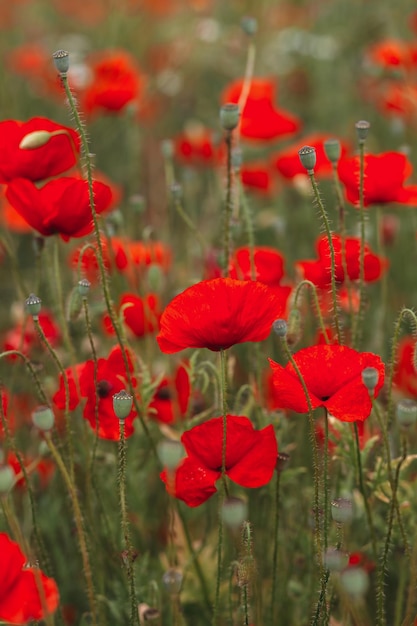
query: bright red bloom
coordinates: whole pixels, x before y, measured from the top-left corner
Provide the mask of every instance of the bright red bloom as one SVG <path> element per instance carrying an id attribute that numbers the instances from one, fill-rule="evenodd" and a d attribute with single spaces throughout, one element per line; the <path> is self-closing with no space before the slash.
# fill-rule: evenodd
<path id="1" fill-rule="evenodd" d="M 320 236 L 316 242 L 316 247 L 318 255 L 318 260 L 308 260 L 296 262 L 295 266 L 301 273 L 303 278 L 309 280 L 320 288 L 325 289 L 331 284 L 331 270 L 330 249 L 327 236 Z M 359 280 L 360 274 L 360 239 L 356 237 L 345 237 L 345 258 L 348 276 L 351 281 Z M 365 282 L 373 282 L 379 280 L 388 267 L 388 261 L 372 252 L 370 246 L 365 243 L 365 254 L 364 258 Z M 337 283 L 342 284 L 345 280 L 345 273 L 343 265 L 342 248 L 342 240 L 340 235 L 333 234 L 332 239 L 335 255 L 335 279 Z"/>
<path id="2" fill-rule="evenodd" d="M 161 313 L 161 307 L 159 297 L 155 294 L 151 293 L 142 298 L 134 294 L 124 294 L 120 300 L 119 309 L 126 325 L 130 330 L 134 336 L 140 338 L 153 333 L 159 330 L 159 321 Z M 105 315 L 104 324 L 105 329 L 112 335 L 114 332 L 109 316 Z"/>
<path id="3" fill-rule="evenodd" d="M 96 61 L 91 62 L 91 69 L 93 73 L 93 78 L 91 84 L 84 92 L 82 101 L 84 110 L 88 113 L 100 111 L 113 112 L 118 112 L 124 109 L 128 104 L 137 103 L 144 87 L 144 78 L 136 66 L 134 59 L 125 51 L 120 50 L 116 51 L 108 51 L 98 56 Z"/>
<path id="4" fill-rule="evenodd" d="M 320 344 L 303 349 L 294 354 L 294 360 L 303 378 L 309 394 L 312 408 L 325 407 L 332 416 L 346 422 L 365 420 L 371 414 L 372 404 L 368 390 L 362 382 L 362 372 L 365 368 L 370 367 L 377 369 L 380 376 L 374 393 L 377 396 L 384 382 L 384 365 L 379 356 L 369 353 L 360 353 L 353 349 L 346 346 Z M 301 382 L 291 363 L 284 367 L 270 360 L 270 364 L 274 375 L 275 397 L 281 404 L 281 408 L 285 408 L 301 413 L 308 413 L 308 405 Z"/>
<path id="5" fill-rule="evenodd" d="M 394 152 L 388 152 L 377 155 L 365 155 L 364 174 L 364 205 L 395 203 L 417 206 L 417 185 L 405 187 L 405 182 L 412 172 L 412 166 L 405 154 Z M 355 205 L 359 204 L 359 176 L 360 168 L 359 157 L 339 160 L 338 171 L 340 179 L 346 188 L 347 199 Z"/>
<path id="6" fill-rule="evenodd" d="M 198 124 L 194 124 L 186 128 L 184 132 L 174 138 L 174 149 L 176 158 L 183 163 L 190 166 L 209 166 L 213 167 L 218 165 L 222 159 L 223 150 L 216 140 L 213 132 L 202 125 Z"/>
<path id="7" fill-rule="evenodd" d="M 168 491 L 191 507 L 199 506 L 216 492 L 215 484 L 222 474 L 223 417 L 215 417 L 183 433 L 181 440 L 188 455 L 177 468 L 172 485 L 167 471 L 162 472 L 161 478 L 167 486 Z M 226 452 L 226 474 L 234 482 L 244 487 L 255 488 L 265 485 L 271 480 L 276 464 L 278 449 L 273 426 L 271 425 L 259 431 L 254 430 L 252 423 L 247 417 L 227 415 Z"/>
<path id="8" fill-rule="evenodd" d="M 191 398 L 191 387 L 188 369 L 184 364 L 180 364 L 177 369 L 173 378 L 164 377 L 159 385 L 149 406 L 149 417 L 161 423 L 170 424 L 186 416 Z"/>
<path id="9" fill-rule="evenodd" d="M 0 580 L 0 620 L 12 624 L 20 625 L 43 619 L 45 615 L 44 608 L 48 611 L 49 615 L 57 609 L 59 602 L 59 594 L 57 586 L 54 580 L 48 577 L 40 570 L 35 567 L 27 566 L 27 561 L 18 544 L 11 540 L 6 533 L 0 533 L 0 551 L 1 557 Z M 44 598 L 41 600 L 39 586 L 42 586 Z"/>
<path id="10" fill-rule="evenodd" d="M 82 237 L 92 232 L 93 226 L 87 182 L 78 178 L 62 177 L 49 182 L 41 188 L 37 188 L 31 181 L 24 179 L 16 179 L 9 184 L 6 193 L 7 199 L 20 215 L 36 230 L 43 236 L 58 234 L 66 241 L 71 237 Z M 95 180 L 93 184 L 97 215 L 104 212 L 112 205 L 112 192 L 109 186 Z"/>
<path id="11" fill-rule="evenodd" d="M 323 143 L 328 139 L 335 138 L 331 135 L 315 134 L 305 137 L 296 143 L 289 146 L 273 156 L 273 162 L 275 167 L 282 176 L 287 179 L 292 179 L 296 176 L 300 175 L 307 176 L 306 171 L 300 160 L 298 152 L 303 146 L 307 145 L 316 148 L 316 164 L 314 170 L 315 175 L 320 176 L 330 176 L 332 171 L 332 165 L 326 156 Z M 346 155 L 348 148 L 346 144 L 341 141 L 342 157 Z"/>
<path id="12" fill-rule="evenodd" d="M 414 398 L 417 398 L 417 372 L 414 366 L 414 354 L 416 347 L 416 340 L 411 336 L 406 336 L 399 341 L 395 363 L 395 368 L 393 382 L 398 389 L 405 394 Z"/>
<path id="13" fill-rule="evenodd" d="M 273 189 L 273 173 L 269 164 L 261 162 L 254 163 L 245 163 L 241 166 L 240 171 L 241 180 L 243 184 L 248 190 L 252 190 L 267 195 L 271 193 Z"/>
<path id="14" fill-rule="evenodd" d="M 67 171 L 75 165 L 80 151 L 80 141 L 77 133 L 73 130 L 44 118 L 37 117 L 24 122 L 13 120 L 0 121 L 0 183 L 7 183 L 17 178 L 24 178 L 33 181 L 37 181 L 52 177 Z M 50 132 L 63 131 L 64 134 L 59 134 L 51 137 L 45 145 L 34 149 L 20 149 L 19 145 L 23 138 L 34 131 L 46 131 Z"/>
<path id="15" fill-rule="evenodd" d="M 240 281 L 229 278 L 217 278 L 202 281 L 190 287 L 175 297 L 166 308 L 161 317 L 160 324 L 161 330 L 157 338 L 161 351 L 167 353 L 173 353 L 188 348 L 206 348 L 215 351 L 228 348 L 235 344 L 251 341 L 262 341 L 269 335 L 273 321 L 282 315 L 286 305 L 274 290 L 256 281 Z"/>
<path id="16" fill-rule="evenodd" d="M 255 246 L 254 252 L 255 280 L 270 286 L 278 286 L 284 276 L 284 259 L 281 253 L 277 250 L 271 247 L 263 246 Z M 252 280 L 251 259 L 250 248 L 246 246 L 236 249 L 230 263 L 230 277 L 239 280 Z"/>
<path id="17" fill-rule="evenodd" d="M 74 411 L 82 397 L 87 399 L 83 412 L 83 416 L 89 423 L 92 429 L 97 432 L 99 438 L 114 440 L 119 440 L 119 421 L 114 414 L 113 405 L 113 395 L 127 388 L 127 375 L 120 347 L 118 346 L 111 350 L 108 358 L 99 358 L 97 364 L 97 387 L 94 386 L 95 378 L 94 374 L 95 368 L 94 361 L 90 360 L 85 363 L 66 370 L 69 384 L 70 396 L 69 408 Z M 60 376 L 60 386 L 53 398 L 54 404 L 62 411 L 65 407 L 65 389 L 62 376 Z M 134 433 L 133 422 L 136 416 L 136 412 L 133 408 L 131 412 L 125 420 L 125 436 L 129 437 Z M 128 357 L 130 374 L 133 375 L 133 367 L 129 354 Z M 98 426 L 96 429 L 96 403 L 97 405 Z"/>
<path id="18" fill-rule="evenodd" d="M 240 134 L 244 139 L 265 140 L 273 140 L 297 132 L 301 125 L 299 119 L 290 113 L 277 109 L 275 103 L 276 81 L 264 78 L 254 78 L 251 83 L 248 98 L 241 114 L 240 127 Z M 222 103 L 238 103 L 243 88 L 243 80 L 237 80 L 228 86 L 224 91 L 221 98 Z"/>

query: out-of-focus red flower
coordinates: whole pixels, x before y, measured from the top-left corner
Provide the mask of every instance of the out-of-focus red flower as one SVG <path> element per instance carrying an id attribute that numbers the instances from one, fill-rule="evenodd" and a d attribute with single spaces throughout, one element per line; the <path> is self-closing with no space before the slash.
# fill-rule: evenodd
<path id="1" fill-rule="evenodd" d="M 146 336 L 144 335 L 155 333 L 159 328 L 159 321 L 161 313 L 161 306 L 159 298 L 156 294 L 151 293 L 142 298 L 134 294 L 125 294 L 120 298 L 119 309 L 126 325 L 135 337 L 139 338 Z M 114 334 L 110 318 L 105 314 L 104 327 L 110 334 Z"/>
<path id="2" fill-rule="evenodd" d="M 182 500 L 190 507 L 198 506 L 203 503 L 216 492 L 215 482 L 221 477 L 223 436 L 223 417 L 215 417 L 183 433 L 181 440 L 188 455 L 178 467 L 172 481 L 166 470 L 160 475 L 167 487 L 168 492 Z M 244 487 L 255 488 L 263 486 L 271 480 L 276 464 L 278 449 L 274 430 L 271 425 L 259 431 L 254 430 L 253 425 L 247 417 L 227 415 L 226 442 L 226 474 L 234 482 Z"/>
<path id="3" fill-rule="evenodd" d="M 273 190 L 273 173 L 269 164 L 261 162 L 254 163 L 245 163 L 241 166 L 240 171 L 241 180 L 243 184 L 248 190 L 252 190 L 267 195 L 271 194 Z"/>
<path id="4" fill-rule="evenodd" d="M 3 339 L 3 350 L 18 350 L 22 352 L 26 355 L 30 355 L 32 351 L 40 347 L 44 347 L 39 338 L 39 336 L 31 317 L 27 317 L 24 321 L 20 321 L 11 329 L 6 333 Z M 39 314 L 39 323 L 45 335 L 52 346 L 56 346 L 61 341 L 61 333 L 59 328 L 50 311 L 43 309 Z M 19 358 L 11 356 L 12 359 Z"/>
<path id="5" fill-rule="evenodd" d="M 364 420 L 371 414 L 372 404 L 368 390 L 362 382 L 362 370 L 368 367 L 376 368 L 380 377 L 374 392 L 376 398 L 384 382 L 384 365 L 379 356 L 369 353 L 360 353 L 353 349 L 346 346 L 321 344 L 309 347 L 301 350 L 294 354 L 294 360 L 303 378 L 308 391 L 312 408 L 325 407 L 333 417 L 348 422 Z M 291 363 L 284 367 L 269 359 L 274 374 L 275 398 L 281 403 L 281 408 L 285 408 L 301 413 L 308 413 L 308 405 L 301 382 Z"/>
<path id="6" fill-rule="evenodd" d="M 109 8 L 108 3 L 104 0 L 90 0 L 89 2 L 85 2 L 85 0 L 72 0 L 69 2 L 66 0 L 53 0 L 53 3 L 56 9 L 61 15 L 66 16 L 77 21 L 77 23 L 81 23 L 90 26 L 94 26 L 98 25 L 108 17 Z"/>
<path id="7" fill-rule="evenodd" d="M 382 241 L 385 246 L 389 246 L 393 245 L 397 237 L 398 233 L 400 229 L 400 221 L 398 216 L 393 214 L 383 214 L 382 217 L 380 227 L 380 233 Z"/>
<path id="8" fill-rule="evenodd" d="M 37 117 L 24 122 L 13 120 L 0 121 L 0 183 L 7 183 L 17 178 L 24 178 L 33 181 L 37 181 L 52 177 L 67 171 L 75 165 L 80 151 L 80 141 L 76 131 L 56 123 L 46 118 Z M 32 149 L 23 149 L 19 147 L 23 138 L 32 132 L 46 131 L 50 133 L 59 133 L 52 136 L 43 146 Z"/>
<path id="9" fill-rule="evenodd" d="M 254 260 L 255 279 L 260 282 L 270 286 L 279 286 L 284 275 L 284 259 L 281 253 L 277 250 L 271 247 L 263 246 L 255 246 L 253 262 Z M 229 271 L 231 278 L 239 280 L 252 280 L 252 273 L 250 248 L 246 246 L 236 249 L 231 259 Z"/>
<path id="10" fill-rule="evenodd" d="M 92 232 L 93 226 L 87 182 L 78 178 L 68 177 L 62 177 L 46 183 L 42 188 L 38 188 L 30 181 L 22 178 L 13 180 L 7 187 L 6 196 L 9 202 L 22 217 L 36 230 L 43 236 L 58 234 L 66 241 L 73 237 L 82 237 Z M 112 192 L 110 187 L 95 180 L 93 184 L 96 209 L 97 215 L 109 209 L 112 203 Z"/>
<path id="11" fill-rule="evenodd" d="M 405 68 L 409 67 L 413 60 L 412 50 L 407 42 L 393 39 L 386 39 L 376 43 L 367 48 L 365 55 L 366 62 L 380 66 L 385 69 L 392 69 Z"/>
<path id="12" fill-rule="evenodd" d="M 166 308 L 161 317 L 160 324 L 161 329 L 157 339 L 162 352 L 173 353 L 188 348 L 207 348 L 214 351 L 228 348 L 235 344 L 251 341 L 262 341 L 269 335 L 273 321 L 282 315 L 286 305 L 273 289 L 257 281 L 241 281 L 228 278 L 218 278 L 202 281 L 190 287 L 175 297 Z"/>
<path id="13" fill-rule="evenodd" d="M 182 363 L 176 368 L 175 376 L 163 378 L 158 387 L 149 406 L 149 417 L 159 422 L 169 424 L 176 422 L 177 420 L 186 416 L 191 398 L 191 385 L 187 366 Z"/>
<path id="14" fill-rule="evenodd" d="M 298 152 L 303 146 L 307 145 L 316 148 L 316 164 L 314 170 L 315 175 L 319 176 L 330 176 L 332 171 L 332 165 L 325 153 L 323 144 L 328 139 L 333 139 L 335 136 L 319 134 L 314 134 L 305 137 L 296 143 L 291 145 L 277 153 L 272 157 L 274 166 L 283 177 L 287 179 L 292 179 L 299 175 L 307 176 L 305 167 L 301 163 Z M 341 154 L 343 158 L 348 151 L 348 147 L 346 143 L 341 141 Z"/>
<path id="15" fill-rule="evenodd" d="M 377 155 L 365 154 L 364 169 L 364 205 L 395 203 L 417 206 L 417 185 L 404 187 L 406 181 L 412 173 L 412 166 L 406 155 L 396 152 L 388 152 Z M 340 159 L 338 166 L 338 171 L 341 182 L 345 185 L 347 199 L 355 205 L 359 204 L 359 178 L 360 166 L 359 157 Z"/>
<path id="16" fill-rule="evenodd" d="M 303 278 L 309 280 L 322 289 L 326 289 L 331 283 L 331 260 L 329 243 L 327 236 L 320 236 L 316 242 L 316 247 L 318 255 L 318 260 L 312 260 L 298 261 L 294 264 Z M 358 280 L 360 276 L 360 239 L 356 237 L 346 237 L 344 241 L 345 257 L 347 272 L 350 281 Z M 365 243 L 364 270 L 364 278 L 366 282 L 373 282 L 379 280 L 388 267 L 388 261 L 384 258 L 380 257 L 372 252 L 369 245 Z M 333 234 L 332 241 L 335 254 L 335 279 L 337 283 L 343 284 L 346 278 L 345 275 L 342 251 L 342 240 L 340 235 Z"/>
<path id="17" fill-rule="evenodd" d="M 40 458 L 35 460 L 28 458 L 22 458 L 25 469 L 28 476 L 35 474 L 39 482 L 42 489 L 46 488 L 55 473 L 55 465 L 51 458 Z M 17 457 L 13 452 L 9 452 L 6 461 L 13 469 L 18 479 L 16 483 L 17 487 L 25 488 L 26 484 L 22 469 L 19 461 Z"/>
<path id="18" fill-rule="evenodd" d="M 95 366 L 94 361 L 90 360 L 83 364 L 78 365 L 75 370 L 70 368 L 66 371 L 69 383 L 70 395 L 70 410 L 74 410 L 82 398 L 88 399 L 83 410 L 83 416 L 89 423 L 93 431 L 101 438 L 111 440 L 119 440 L 119 421 L 114 414 L 113 405 L 113 395 L 126 388 L 128 378 L 121 350 L 118 345 L 110 351 L 108 358 L 98 358 L 96 378 L 98 387 L 95 387 Z M 54 404 L 62 411 L 65 407 L 65 388 L 63 378 L 61 374 L 58 390 L 53 397 Z M 134 408 L 125 420 L 125 436 L 129 437 L 134 433 L 133 422 L 136 416 L 136 412 Z M 129 370 L 132 376 L 132 381 L 135 382 L 133 376 L 133 367 L 130 355 L 128 355 Z M 78 381 L 73 378 L 78 376 Z"/>
<path id="19" fill-rule="evenodd" d="M 414 354 L 416 347 L 416 340 L 411 336 L 406 336 L 399 341 L 395 363 L 395 368 L 393 382 L 397 389 L 406 395 L 417 399 L 417 372 L 414 366 Z"/>
<path id="20" fill-rule="evenodd" d="M 382 85 L 373 99 L 376 105 L 381 112 L 385 114 L 402 117 L 407 121 L 411 123 L 415 122 L 415 117 L 417 109 L 417 85 L 406 83 L 400 83 L 389 81 Z"/>
<path id="21" fill-rule="evenodd" d="M 224 151 L 212 131 L 199 124 L 189 124 L 181 134 L 177 135 L 174 139 L 174 151 L 175 157 L 185 165 L 199 167 L 199 166 L 208 167 L 215 167 L 221 162 Z"/>
<path id="22" fill-rule="evenodd" d="M 89 114 L 100 112 L 116 113 L 121 111 L 129 104 L 137 104 L 142 94 L 145 83 L 145 79 L 138 69 L 134 60 L 126 51 L 120 50 L 102 52 L 90 61 L 89 65 L 92 71 L 92 78 L 91 83 L 84 91 L 81 98 L 82 108 Z"/>
<path id="23" fill-rule="evenodd" d="M 298 131 L 301 125 L 300 120 L 292 114 L 277 108 L 275 103 L 276 81 L 266 78 L 254 78 L 251 82 L 249 93 L 241 115 L 240 124 L 240 133 L 242 138 L 256 140 L 274 140 L 281 137 L 293 134 Z M 222 103 L 238 103 L 242 92 L 243 80 L 237 80 L 226 87 L 221 97 Z"/>
<path id="24" fill-rule="evenodd" d="M 48 577 L 38 568 L 27 565 L 27 561 L 18 544 L 11 540 L 6 533 L 0 533 L 0 552 L 1 556 L 0 581 L 0 619 L 8 623 L 20 625 L 29 623 L 35 620 L 42 620 L 47 614 L 51 614 L 57 609 L 59 602 L 59 594 L 57 586 L 54 580 Z M 42 587 L 42 599 L 39 587 Z"/>

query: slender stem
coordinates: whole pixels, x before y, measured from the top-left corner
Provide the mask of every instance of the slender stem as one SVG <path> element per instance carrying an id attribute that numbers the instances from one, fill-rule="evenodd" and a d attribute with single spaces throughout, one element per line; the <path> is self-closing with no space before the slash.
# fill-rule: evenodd
<path id="1" fill-rule="evenodd" d="M 97 617 L 97 609 L 93 578 L 92 573 L 89 556 L 86 532 L 84 526 L 83 518 L 77 495 L 77 492 L 61 456 L 52 439 L 49 433 L 45 433 L 45 440 L 52 455 L 61 473 L 69 494 L 73 508 L 75 526 L 76 526 L 84 573 L 86 581 L 87 591 L 92 619 L 93 626 L 98 626 Z"/>
<path id="2" fill-rule="evenodd" d="M 227 178 L 226 187 L 226 196 L 224 208 L 223 244 L 224 266 L 224 275 L 229 277 L 229 267 L 231 252 L 231 219 L 233 211 L 233 179 L 232 156 L 232 131 L 226 131 L 225 139 L 227 156 L 226 167 L 226 174 Z"/>
<path id="3" fill-rule="evenodd" d="M 359 188 L 359 202 L 360 224 L 360 258 L 359 262 L 360 266 L 359 281 L 359 312 L 355 319 L 356 321 L 354 328 L 352 343 L 354 348 L 357 348 L 360 342 L 360 324 L 363 318 L 365 302 L 364 300 L 365 290 L 365 265 L 364 261 L 365 255 L 365 220 L 364 197 L 364 164 L 365 166 L 364 149 L 365 144 L 364 141 L 359 141 L 359 161 L 360 165 Z"/>
<path id="4" fill-rule="evenodd" d="M 363 473 L 360 449 L 359 435 L 358 431 L 357 422 L 354 422 L 354 427 L 356 450 L 358 473 L 359 486 L 364 502 L 367 519 L 371 537 L 372 549 L 374 561 L 376 562 L 377 558 L 377 550 L 376 545 L 375 530 L 371 511 L 368 498 L 367 490 L 366 490 L 363 478 Z"/>
<path id="5" fill-rule="evenodd" d="M 319 326 L 322 332 L 325 341 L 328 345 L 329 341 L 322 315 L 318 297 L 317 292 L 317 287 L 310 280 L 304 279 L 298 284 L 295 292 L 293 308 L 297 308 L 297 304 L 301 291 L 305 287 L 309 287 L 312 297 L 314 305 L 314 309 L 317 316 L 319 322 Z"/>
<path id="6" fill-rule="evenodd" d="M 180 198 L 174 195 L 174 205 L 176 210 L 178 214 L 182 220 L 195 236 L 200 244 L 202 256 L 205 258 L 206 247 L 206 242 L 204 238 L 192 220 L 186 212 L 184 208 Z"/>
<path id="7" fill-rule="evenodd" d="M 331 289 L 333 308 L 333 318 L 335 326 L 338 343 L 341 344 L 342 342 L 341 330 L 339 324 L 337 297 L 336 285 L 335 260 L 335 253 L 333 244 L 332 235 L 330 228 L 329 221 L 324 205 L 321 198 L 314 174 L 314 170 L 308 170 L 308 174 L 310 179 L 316 202 L 319 208 L 327 237 L 330 252 L 331 268 Z"/>
<path id="8" fill-rule="evenodd" d="M 276 470 L 275 494 L 274 507 L 274 547 L 273 554 L 272 577 L 271 602 L 270 613 L 270 622 L 271 626 L 275 626 L 275 613 L 276 593 L 278 569 L 277 567 L 278 561 L 278 551 L 279 543 L 278 539 L 279 531 L 280 496 L 280 482 L 281 472 Z"/>

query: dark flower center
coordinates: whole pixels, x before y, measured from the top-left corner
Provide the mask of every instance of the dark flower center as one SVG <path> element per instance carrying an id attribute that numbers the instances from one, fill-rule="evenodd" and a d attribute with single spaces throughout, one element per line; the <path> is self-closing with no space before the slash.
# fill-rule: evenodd
<path id="1" fill-rule="evenodd" d="M 99 398 L 103 399 L 109 396 L 110 393 L 113 387 L 113 385 L 108 381 L 106 380 L 102 380 L 97 382 L 97 393 L 99 397 Z"/>
<path id="2" fill-rule="evenodd" d="M 170 389 L 168 388 L 170 387 L 163 387 L 159 389 L 158 389 L 155 395 L 155 397 L 159 400 L 169 400 L 172 398 L 172 394 Z"/>

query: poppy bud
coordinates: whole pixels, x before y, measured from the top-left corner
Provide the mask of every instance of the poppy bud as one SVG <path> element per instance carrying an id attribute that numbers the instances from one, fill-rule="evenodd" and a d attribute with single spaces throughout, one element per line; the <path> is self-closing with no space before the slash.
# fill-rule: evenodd
<path id="1" fill-rule="evenodd" d="M 348 555 L 340 550 L 332 547 L 327 549 L 324 555 L 324 564 L 327 569 L 332 572 L 339 572 L 343 570 L 347 566 L 349 559 Z"/>
<path id="2" fill-rule="evenodd" d="M 69 69 L 69 52 L 64 50 L 59 50 L 54 52 L 52 56 L 53 56 L 54 63 L 57 70 L 61 75 L 65 76 Z"/>
<path id="3" fill-rule="evenodd" d="M 162 285 L 163 279 L 163 274 L 161 269 L 159 265 L 154 263 L 149 266 L 147 275 L 148 283 L 150 291 L 155 292 L 160 291 Z"/>
<path id="4" fill-rule="evenodd" d="M 369 392 L 373 392 L 378 382 L 379 378 L 379 374 L 377 369 L 372 367 L 367 367 L 362 370 L 362 381 Z"/>
<path id="5" fill-rule="evenodd" d="M 309 174 L 313 173 L 316 162 L 316 148 L 309 146 L 303 146 L 298 152 L 299 158 L 302 165 L 307 171 Z"/>
<path id="6" fill-rule="evenodd" d="M 165 572 L 162 578 L 162 582 L 165 588 L 168 593 L 174 595 L 179 594 L 182 585 L 183 579 L 183 574 L 179 571 L 173 568 L 171 568 Z"/>
<path id="7" fill-rule="evenodd" d="M 248 509 L 246 501 L 240 498 L 234 497 L 229 497 L 224 500 L 221 510 L 221 516 L 225 525 L 233 529 L 239 528 L 243 522 L 247 519 Z"/>
<path id="8" fill-rule="evenodd" d="M 358 140 L 359 144 L 364 144 L 368 135 L 370 124 L 369 122 L 364 120 L 359 120 L 361 121 L 356 122 L 355 126 Z"/>
<path id="9" fill-rule="evenodd" d="M 346 498 L 339 498 L 331 501 L 331 511 L 332 519 L 336 522 L 340 524 L 347 523 L 351 521 L 353 517 L 353 505 L 352 501 Z"/>
<path id="10" fill-rule="evenodd" d="M 341 144 L 339 140 L 331 138 L 324 141 L 323 145 L 325 153 L 327 158 L 332 164 L 336 164 L 339 160 L 341 156 Z"/>
<path id="11" fill-rule="evenodd" d="M 133 403 L 133 397 L 129 393 L 122 389 L 121 391 L 113 395 L 113 408 L 115 414 L 118 419 L 123 420 L 128 417 L 132 409 Z"/>
<path id="12" fill-rule="evenodd" d="M 410 399 L 403 399 L 398 402 L 396 409 L 396 414 L 399 425 L 404 428 L 408 428 L 415 424 L 417 417 L 417 404 L 414 400 Z"/>
<path id="13" fill-rule="evenodd" d="M 84 278 L 79 281 L 77 286 L 78 288 L 79 293 L 84 299 L 89 294 L 90 286 L 91 288 L 91 283 L 88 279 Z"/>
<path id="14" fill-rule="evenodd" d="M 75 322 L 78 318 L 81 312 L 82 308 L 82 300 L 83 300 L 78 288 L 74 288 L 71 292 L 68 300 L 67 309 L 67 319 L 71 322 Z"/>
<path id="15" fill-rule="evenodd" d="M 44 431 L 48 431 L 52 429 L 55 420 L 53 412 L 50 407 L 46 406 L 39 406 L 33 411 L 31 416 L 33 424 L 40 430 Z"/>
<path id="16" fill-rule="evenodd" d="M 294 346 L 300 341 L 302 333 L 302 329 L 301 314 L 298 309 L 292 309 L 288 316 L 287 340 L 288 346 Z"/>
<path id="17" fill-rule="evenodd" d="M 351 567 L 342 572 L 341 577 L 340 576 L 341 583 L 345 591 L 351 596 L 355 598 L 360 598 L 365 594 L 369 586 L 369 579 L 368 575 L 364 569 L 359 567 Z"/>
<path id="18" fill-rule="evenodd" d="M 30 294 L 30 295 L 25 302 L 25 306 L 27 313 L 31 315 L 35 321 L 37 321 L 39 314 L 41 310 L 41 299 L 34 294 Z"/>
<path id="19" fill-rule="evenodd" d="M 44 146 L 49 141 L 53 134 L 45 130 L 32 131 L 34 132 L 29 133 L 23 137 L 19 144 L 19 149 L 26 150 L 30 150 L 38 148 Z"/>
<path id="20" fill-rule="evenodd" d="M 236 128 L 239 122 L 240 112 L 239 106 L 234 103 L 226 103 L 221 107 L 220 112 L 220 121 L 222 126 L 225 130 L 230 131 Z"/>
<path id="21" fill-rule="evenodd" d="M 278 473 L 280 473 L 286 469 L 288 465 L 290 459 L 290 455 L 286 453 L 280 452 L 282 453 L 278 453 L 276 465 L 276 469 Z"/>
<path id="22" fill-rule="evenodd" d="M 173 439 L 165 439 L 158 443 L 157 450 L 158 456 L 163 466 L 170 470 L 174 470 L 178 465 L 181 460 L 184 456 L 184 449 L 182 443 Z"/>
<path id="23" fill-rule="evenodd" d="M 15 473 L 13 469 L 10 465 L 7 464 L 0 466 L 0 496 L 6 496 L 12 488 L 14 484 L 15 480 Z"/>
<path id="24" fill-rule="evenodd" d="M 276 319 L 273 323 L 272 327 L 274 332 L 281 338 L 285 337 L 287 333 L 287 322 L 283 319 Z"/>
<path id="25" fill-rule="evenodd" d="M 258 24 L 257 19 L 251 16 L 243 16 L 241 20 L 241 27 L 245 34 L 249 36 L 252 36 L 256 34 L 258 28 Z"/>

